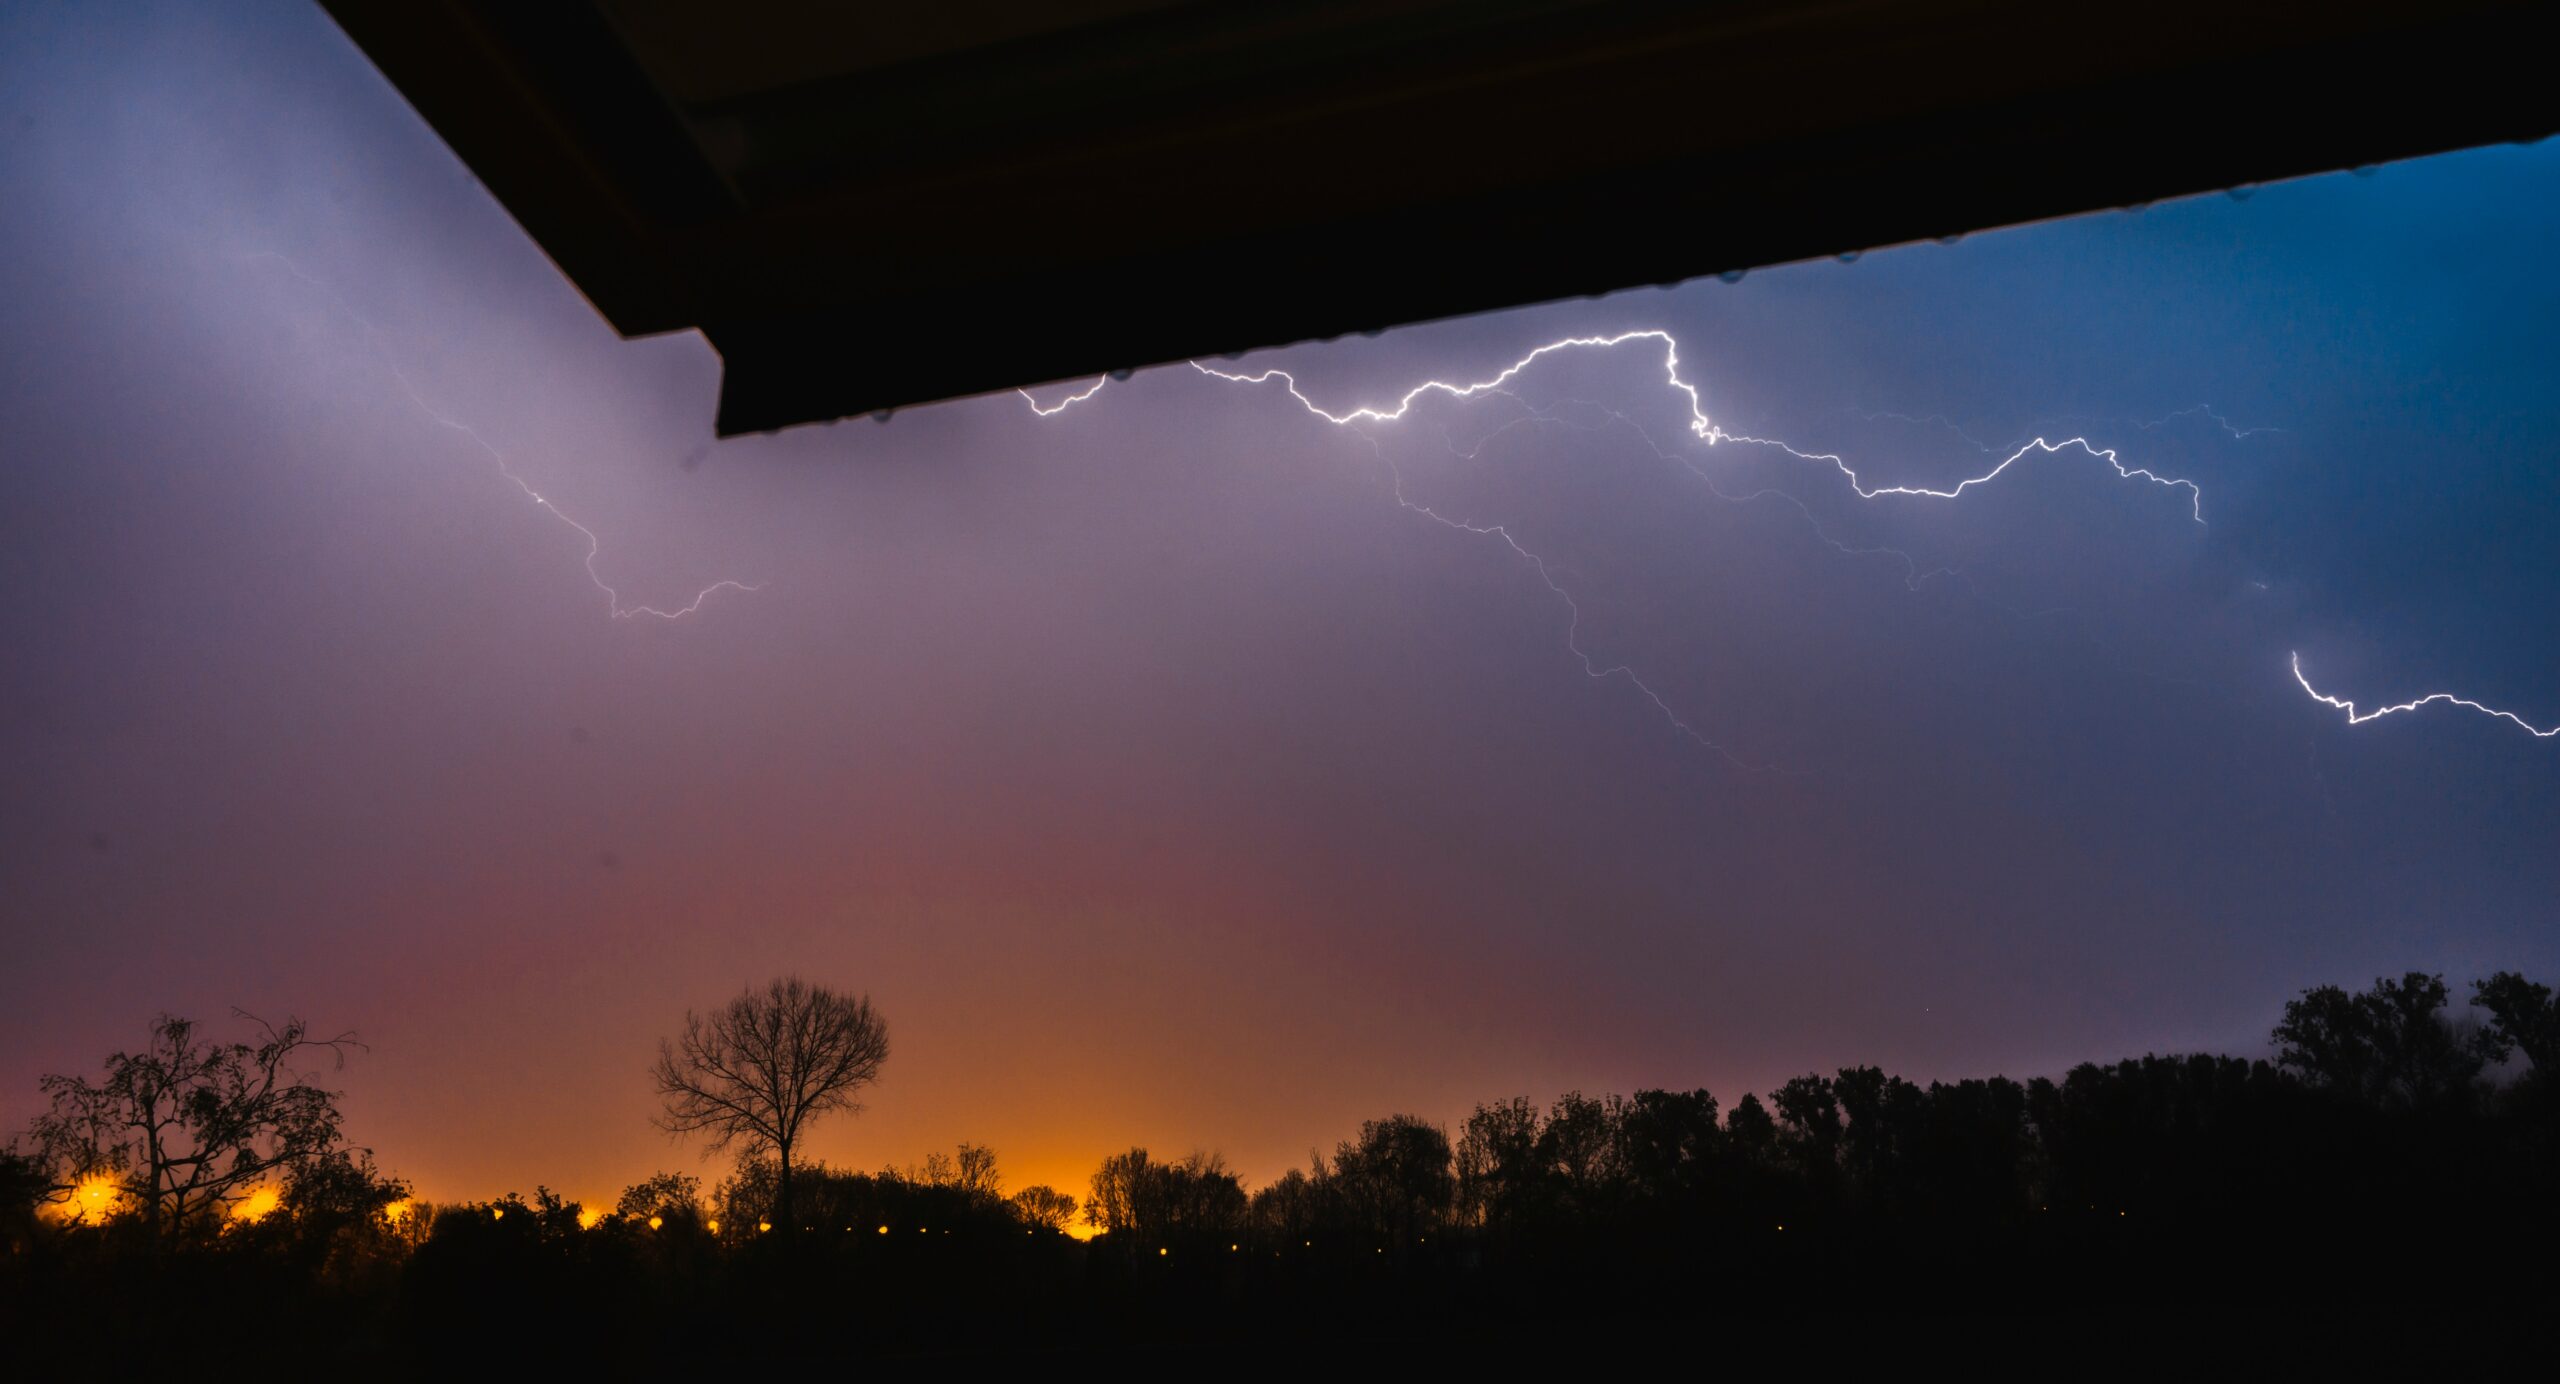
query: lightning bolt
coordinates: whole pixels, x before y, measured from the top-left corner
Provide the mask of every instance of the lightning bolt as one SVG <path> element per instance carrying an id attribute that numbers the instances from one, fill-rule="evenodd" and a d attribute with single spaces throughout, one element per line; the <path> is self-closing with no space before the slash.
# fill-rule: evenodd
<path id="1" fill-rule="evenodd" d="M 2030 453 L 2057 454 L 2073 448 L 2107 463 L 2121 479 L 2139 479 L 2168 488 L 2188 491 L 2193 522 L 2203 526 L 2201 491 L 2192 481 L 2161 476 L 2147 469 L 2126 466 L 2113 448 L 2098 448 L 2079 435 L 2056 443 L 2039 435 L 2023 444 L 1981 475 L 1965 478 L 1949 489 L 1905 485 L 1868 487 L 1853 468 L 1837 454 L 1803 452 L 1780 440 L 1733 434 L 1709 424 L 1697 434 L 1712 444 L 1727 442 L 1772 447 L 1800 460 L 1831 463 L 1848 479 L 1854 492 L 1863 500 L 1895 495 L 1954 500 L 1973 487 L 1989 484 Z"/>
<path id="2" fill-rule="evenodd" d="M 2292 675 L 2306 693 L 2316 701 L 2345 712 L 2349 726 L 2361 725 L 2393 714 L 2412 711 L 2436 703 L 2458 706 L 2512 723 L 2537 738 L 2548 739 L 2560 736 L 2560 724 L 2547 729 L 2534 726 L 2516 714 L 2450 693 L 2431 693 L 2406 702 L 2379 707 L 2370 711 L 2360 711 L 2355 702 L 2326 694 L 2314 687 L 2302 670 L 2300 655 L 2296 652 L 2291 655 Z"/>
<path id="3" fill-rule="evenodd" d="M 378 358 L 417 411 L 434 424 L 465 438 L 493 462 L 500 476 L 542 511 L 579 535 L 586 542 L 583 567 L 592 584 L 607 597 L 611 619 L 628 620 L 644 617 L 673 621 L 698 612 L 711 597 L 724 591 L 748 593 L 762 590 L 762 584 L 722 579 L 698 590 L 688 602 L 670 609 L 623 601 L 617 589 L 603 579 L 597 569 L 603 543 L 597 533 L 565 512 L 514 469 L 506 454 L 469 424 L 436 408 L 401 366 L 388 343 L 387 333 L 358 311 L 334 286 L 305 272 L 291 260 L 276 252 L 262 252 L 249 258 L 274 262 L 295 278 L 326 295 L 341 314 L 361 328 Z"/>
<path id="4" fill-rule="evenodd" d="M 1418 400 L 1436 393 L 1459 401 L 1501 389 L 1543 357 L 1565 350 L 1613 348 L 1635 340 L 1660 343 L 1667 385 L 1688 401 L 1690 432 L 1710 446 L 1731 443 L 1776 448 L 1800 460 L 1832 464 L 1861 499 L 1895 496 L 1955 499 L 1971 488 L 1990 483 L 2031 453 L 2055 454 L 2073 448 L 2108 464 L 2121 477 L 2188 492 L 2193 520 L 2203 525 L 2201 489 L 2192 482 L 2125 465 L 2114 449 L 2098 448 L 2080 436 L 2055 442 L 2038 435 L 1979 475 L 1965 478 L 1946 490 L 1907 485 L 1870 487 L 1847 461 L 1837 454 L 1804 452 L 1778 440 L 1728 432 L 1707 416 L 1698 387 L 1680 376 L 1677 340 L 1663 329 L 1638 329 L 1607 336 L 1571 337 L 1540 345 L 1487 380 L 1462 385 L 1431 379 L 1406 391 L 1392 408 L 1360 407 L 1337 415 L 1307 396 L 1290 373 L 1277 368 L 1251 374 L 1229 372 L 1190 362 L 1201 373 L 1236 384 L 1265 384 L 1277 379 L 1309 413 L 1338 426 L 1363 421 L 1385 423 L 1400 421 Z"/>
<path id="5" fill-rule="evenodd" d="M 1097 378 L 1091 386 L 1062 399 L 1054 405 L 1043 406 L 1026 390 L 1017 388 L 1016 393 L 1020 395 L 1034 414 L 1045 418 L 1054 416 L 1093 397 L 1101 391 L 1110 380 L 1111 376 L 1106 375 Z"/>
<path id="6" fill-rule="evenodd" d="M 1985 471 L 1944 489 L 1910 485 L 1870 486 L 1847 460 L 1837 454 L 1805 452 L 1778 440 L 1728 432 L 1707 415 L 1699 388 L 1681 376 L 1678 341 L 1663 329 L 1635 329 L 1610 335 L 1567 337 L 1538 346 L 1488 378 L 1466 383 L 1430 379 L 1407 390 L 1391 407 L 1359 406 L 1338 413 L 1310 398 L 1290 372 L 1277 368 L 1248 373 L 1218 369 L 1196 360 L 1188 362 L 1199 374 L 1231 384 L 1260 386 L 1276 382 L 1312 416 L 1337 427 L 1400 422 L 1423 399 L 1436 395 L 1460 401 L 1501 393 L 1528 409 L 1506 386 L 1545 357 L 1565 351 L 1606 350 L 1641 341 L 1661 346 L 1664 383 L 1687 401 L 1689 432 L 1710 447 L 1728 443 L 1777 449 L 1799 460 L 1831 465 L 1860 498 L 1872 500 L 1888 496 L 1955 500 L 1972 488 L 1992 482 L 2031 454 L 2053 455 L 2074 449 L 2107 464 L 2121 478 L 2187 491 L 2193 522 L 2203 525 L 2201 490 L 2193 482 L 2126 465 L 2113 449 L 2098 448 L 2081 436 L 2055 441 L 2039 436 L 2020 446 Z M 1498 539 L 1529 565 L 1568 611 L 1567 648 L 1594 681 L 1623 679 L 1645 697 L 1676 731 L 1740 768 L 1758 770 L 1701 732 L 1626 663 L 1602 664 L 1579 643 L 1580 607 L 1541 555 L 1525 547 L 1506 525 L 1473 523 L 1450 516 L 1407 496 L 1402 474 L 1366 430 L 1357 428 L 1389 470 L 1396 504 L 1447 528 Z M 1679 462 L 1722 500 L 1739 503 L 1775 497 L 1793 505 L 1825 544 L 1851 555 L 1885 554 L 1902 559 L 1909 587 L 1949 569 L 1921 573 L 1908 553 L 1886 548 L 1855 549 L 1832 536 L 1799 498 L 1773 488 L 1735 496 L 1689 459 L 1666 451 L 1629 418 L 1604 408 L 1614 422 L 1627 424 L 1662 458 Z M 1045 407 L 1026 391 L 1018 391 L 1036 415 L 1052 418 L 1101 391 L 1110 375 L 1075 394 Z"/>

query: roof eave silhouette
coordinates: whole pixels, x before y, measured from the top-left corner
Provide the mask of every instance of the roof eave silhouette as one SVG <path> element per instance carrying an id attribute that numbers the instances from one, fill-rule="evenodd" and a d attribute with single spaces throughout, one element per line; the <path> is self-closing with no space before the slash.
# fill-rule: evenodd
<path id="1" fill-rule="evenodd" d="M 2548 81 L 2554 7 L 2515 0 L 2343 0 L 2245 5 L 2222 0 L 1765 0 L 1709 5 L 1589 0 L 1375 0 L 1290 4 L 1112 0 L 988 6 L 984 31 L 952 32 L 948 16 L 855 14 L 766 0 L 718 6 L 673 0 L 322 0 L 332 14 L 608 320 L 626 336 L 700 328 L 725 362 L 717 428 L 724 435 L 1839 253 L 2547 133 L 2560 125 L 2560 84 Z"/>

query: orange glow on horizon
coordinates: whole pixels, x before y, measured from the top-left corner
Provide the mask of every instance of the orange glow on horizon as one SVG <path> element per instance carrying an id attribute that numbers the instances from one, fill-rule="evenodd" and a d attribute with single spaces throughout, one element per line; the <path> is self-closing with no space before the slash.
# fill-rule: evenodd
<path id="1" fill-rule="evenodd" d="M 604 1220 L 607 1213 L 599 1208 L 582 1206 L 577 1215 L 577 1224 L 581 1230 L 592 1230 Z"/>
<path id="2" fill-rule="evenodd" d="M 243 1223 L 256 1223 L 280 1208 L 281 1192 L 276 1186 L 259 1186 L 232 1207 L 229 1214 L 233 1221 Z"/>
<path id="3" fill-rule="evenodd" d="M 84 1178 L 74 1186 L 68 1198 L 54 1208 L 53 1214 L 66 1221 L 81 1220 L 96 1222 L 108 1219 L 124 1211 L 126 1198 L 121 1180 L 110 1174 L 96 1173 Z"/>

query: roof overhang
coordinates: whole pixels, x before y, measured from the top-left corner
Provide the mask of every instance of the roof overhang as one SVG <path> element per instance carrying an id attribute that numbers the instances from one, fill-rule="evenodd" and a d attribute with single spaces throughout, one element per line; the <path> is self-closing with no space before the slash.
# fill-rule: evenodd
<path id="1" fill-rule="evenodd" d="M 628 336 L 699 327 L 724 358 L 720 432 L 754 431 L 962 395 L 1823 255 L 2502 140 L 2541 138 L 2560 124 L 2548 0 L 2332 0 L 2318 4 L 2183 0 L 1731 0 L 1711 5 L 1585 0 L 958 0 L 908 7 L 724 0 L 326 0 L 324 5 L 615 327 Z"/>

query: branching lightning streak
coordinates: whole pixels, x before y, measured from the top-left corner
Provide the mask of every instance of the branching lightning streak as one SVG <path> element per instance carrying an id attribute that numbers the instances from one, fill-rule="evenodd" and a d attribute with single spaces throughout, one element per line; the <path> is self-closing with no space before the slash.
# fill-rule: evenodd
<path id="1" fill-rule="evenodd" d="M 1506 524 L 1476 524 L 1449 516 L 1406 495 L 1403 473 L 1372 439 L 1367 439 L 1390 475 L 1393 498 L 1399 507 L 1453 530 L 1496 538 L 1532 567 L 1543 584 L 1568 608 L 1566 646 L 1588 677 L 1597 682 L 1621 677 L 1647 699 L 1677 732 L 1741 769 L 1756 770 L 1766 766 L 1751 765 L 1708 737 L 1679 714 L 1662 695 L 1624 662 L 1603 667 L 1578 641 L 1583 612 L 1568 590 L 1558 582 L 1544 557 L 1524 546 Z M 1218 370 L 1195 361 L 1189 363 L 1201 374 L 1231 383 L 1262 384 L 1276 378 L 1285 382 L 1288 393 L 1312 413 L 1340 427 L 1364 421 L 1391 422 L 1401 419 L 1417 397 L 1435 388 L 1460 399 L 1487 392 L 1503 392 L 1500 387 L 1537 357 L 1535 352 L 1492 381 L 1460 388 L 1433 382 L 1406 394 L 1392 414 L 1365 408 L 1337 417 L 1312 402 L 1285 371 L 1271 370 L 1255 376 Z"/>
<path id="2" fill-rule="evenodd" d="M 1690 432 L 1711 446 L 1729 442 L 1775 448 L 1801 460 L 1831 463 L 1848 481 L 1862 500 L 1891 496 L 1955 499 L 1971 488 L 1991 482 L 2032 451 L 2053 454 L 2074 448 L 2105 462 L 2123 479 L 2137 479 L 2190 493 L 2192 519 L 2202 525 L 2201 490 L 2192 482 L 2125 465 L 2114 449 L 2098 448 L 2081 436 L 2055 442 L 2039 436 L 2022 445 L 1984 473 L 1963 479 L 1947 490 L 1908 485 L 1870 487 L 1844 458 L 1836 454 L 1804 452 L 1778 440 L 1728 432 L 1707 416 L 1698 387 L 1680 376 L 1677 339 L 1663 329 L 1638 329 L 1607 336 L 1565 338 L 1539 346 L 1487 380 L 1461 385 L 1432 379 L 1411 388 L 1389 410 L 1366 406 L 1338 414 L 1323 408 L 1305 394 L 1289 372 L 1274 368 L 1251 374 L 1227 372 L 1190 362 L 1201 373 L 1234 383 L 1257 384 L 1280 380 L 1293 398 L 1314 415 L 1338 426 L 1360 421 L 1393 422 L 1401 420 L 1417 400 L 1434 393 L 1461 400 L 1500 389 L 1544 356 L 1569 349 L 1608 349 L 1633 341 L 1658 341 L 1663 347 L 1665 378 L 1670 387 L 1688 400 Z"/>
<path id="3" fill-rule="evenodd" d="M 1611 335 L 1570 337 L 1540 345 L 1489 378 L 1462 384 L 1430 379 L 1404 392 L 1392 407 L 1359 406 L 1343 413 L 1327 409 L 1304 392 L 1291 372 L 1275 368 L 1250 373 L 1221 370 L 1194 360 L 1188 363 L 1202 375 L 1232 384 L 1261 385 L 1277 381 L 1307 412 L 1334 426 L 1401 422 L 1419 400 L 1435 394 L 1462 401 L 1491 393 L 1511 395 L 1506 386 L 1545 356 L 1569 350 L 1606 349 L 1646 340 L 1662 345 L 1665 383 L 1687 400 L 1689 432 L 1710 446 L 1728 442 L 1775 448 L 1801 460 L 1830 463 L 1862 500 L 1889 496 L 1958 499 L 1967 489 L 1991 482 L 2032 451 L 2052 455 L 2074 447 L 2107 463 L 2120 477 L 2188 491 L 2193 521 L 2203 525 L 2200 489 L 2192 482 L 2126 466 L 2112 449 L 2097 448 L 2081 436 L 2054 443 L 2040 436 L 2021 446 L 1981 475 L 1968 477 L 1945 491 L 1918 486 L 1868 486 L 1854 467 L 1837 454 L 1804 452 L 1777 440 L 1729 433 L 1708 417 L 1698 387 L 1680 376 L 1677 339 L 1663 329 L 1636 329 Z M 1378 450 L 1392 480 L 1397 505 L 1451 529 L 1497 538 L 1532 566 L 1547 587 L 1568 607 L 1567 647 L 1592 680 L 1623 678 L 1645 696 L 1678 732 L 1741 768 L 1757 770 L 1703 734 L 1675 711 L 1666 698 L 1624 662 L 1605 667 L 1578 643 L 1582 610 L 1543 557 L 1524 546 L 1505 524 L 1473 524 L 1444 514 L 1407 496 L 1401 471 Z M 1688 458 L 1671 456 L 1625 415 L 1602 409 L 1643 437 L 1658 456 L 1677 460 L 1721 499 L 1737 503 L 1772 497 L 1785 499 L 1803 515 L 1823 542 L 1845 554 L 1888 554 L 1904 561 L 1906 584 L 1913 586 L 1948 569 L 1921 573 L 1908 554 L 1891 548 L 1855 549 L 1831 535 L 1799 498 L 1770 488 L 1739 496 L 1728 493 Z M 1017 391 L 1036 415 L 1050 418 L 1098 393 L 1110 379 L 1105 376 L 1083 391 L 1045 407 L 1026 391 Z"/>
<path id="4" fill-rule="evenodd" d="M 467 423 L 437 410 L 402 367 L 388 345 L 386 333 L 352 306 L 335 287 L 307 273 L 280 253 L 264 252 L 252 258 L 272 260 L 296 278 L 327 295 L 342 314 L 365 332 L 379 359 L 412 404 L 428 420 L 467 439 L 494 462 L 499 474 L 543 511 L 580 535 L 587 544 L 582 566 L 593 585 L 607 597 L 610 617 L 622 621 L 643 616 L 672 621 L 697 612 L 710 597 L 723 591 L 756 592 L 763 585 L 723 579 L 701 588 L 686 604 L 670 609 L 638 604 L 625 605 L 615 587 L 604 580 L 596 569 L 602 546 L 600 536 L 562 510 L 515 470 L 505 453 Z"/>
<path id="5" fill-rule="evenodd" d="M 1036 415 L 1043 417 L 1054 416 L 1077 404 L 1094 397 L 1110 382 L 1110 375 L 1104 375 L 1096 378 L 1090 386 L 1061 400 L 1054 405 L 1042 406 L 1028 390 L 1017 388 L 1017 392 Z"/>
<path id="6" fill-rule="evenodd" d="M 2054 454 L 2074 447 L 2107 463 L 2122 479 L 2142 479 L 2158 486 L 2189 491 L 2193 521 L 2202 526 L 2201 491 L 2192 481 L 2161 476 L 2146 469 L 2126 466 L 2112 448 L 2098 448 L 2079 435 L 2056 443 L 2039 436 L 2023 444 L 1983 474 L 1964 479 L 1946 490 L 1910 485 L 1867 487 L 1849 464 L 1837 454 L 1803 452 L 1780 440 L 1733 434 L 1709 424 L 1698 434 L 1711 443 L 1732 442 L 1773 447 L 1801 460 L 1830 462 L 1845 476 L 1860 499 L 1873 499 L 1885 496 L 1908 496 L 1955 500 L 1970 488 L 1991 482 L 2031 452 Z"/>
<path id="7" fill-rule="evenodd" d="M 2315 700 L 2346 713 L 2348 725 L 2360 725 L 2397 713 L 2413 711 L 2434 703 L 2442 703 L 2462 707 L 2510 722 L 2537 738 L 2549 739 L 2560 736 L 2560 724 L 2547 729 L 2534 726 L 2516 714 L 2449 693 L 2431 693 L 2407 702 L 2383 706 L 2370 711 L 2361 711 L 2355 702 L 2326 694 L 2314 687 L 2302 670 L 2300 657 L 2297 651 L 2290 656 L 2293 675 L 2305 692 Z"/>
<path id="8" fill-rule="evenodd" d="M 1399 422 L 1427 395 L 1465 400 L 1491 393 L 1511 397 L 1527 414 L 1504 428 L 1523 422 L 1563 422 L 1523 402 L 1505 387 L 1543 357 L 1566 350 L 1614 348 L 1632 341 L 1660 343 L 1665 381 L 1688 402 L 1688 427 L 1693 436 L 1710 446 L 1733 443 L 1773 448 L 1799 460 L 1831 464 L 1859 498 L 1871 500 L 1889 496 L 1956 500 L 1970 489 L 1989 484 L 2031 454 L 2054 455 L 2074 448 L 2107 464 L 2120 478 L 2188 492 L 2192 522 L 2204 525 L 2201 488 L 2193 481 L 2127 465 L 2113 448 L 2099 448 L 2082 435 L 2055 441 L 2039 435 L 2018 446 L 1986 470 L 1943 489 L 1919 485 L 1869 485 L 1845 458 L 1835 453 L 1808 452 L 1776 439 L 1731 433 L 1708 417 L 1698 388 L 1680 375 L 1677 339 L 1664 329 L 1640 329 L 1604 336 L 1569 337 L 1541 345 L 1486 379 L 1468 383 L 1428 380 L 1404 392 L 1391 407 L 1362 406 L 1338 413 L 1315 402 L 1288 371 L 1275 368 L 1249 373 L 1222 370 L 1191 361 L 1198 373 L 1229 383 L 1255 385 L 1278 382 L 1307 412 L 1335 426 Z M 1528 549 L 1502 524 L 1476 524 L 1445 515 L 1405 494 L 1402 472 L 1379 451 L 1393 479 L 1397 505 L 1453 529 L 1498 538 L 1529 564 L 1570 612 L 1566 645 L 1594 681 L 1622 676 L 1645 696 L 1677 730 L 1740 767 L 1750 767 L 1684 720 L 1661 694 L 1624 663 L 1603 667 L 1578 642 L 1582 610 L 1540 555 Z M 2321 692 L 2306 678 L 2298 652 L 2292 656 L 2292 674 L 2308 696 L 2345 714 L 2351 726 L 2438 703 L 2462 707 L 2514 724 L 2538 739 L 2560 738 L 2560 725 L 2541 728 L 2508 711 L 2443 691 L 2366 711 L 2353 702 Z M 1739 496 L 1726 492 L 1696 463 L 1666 451 L 1629 417 L 1602 407 L 1612 424 L 1625 423 L 1661 457 L 1677 460 L 1720 498 L 1734 503 L 1776 496 L 1793 504 L 1825 543 L 1846 554 L 1891 554 L 1911 563 L 1909 555 L 1894 549 L 1853 549 L 1828 533 L 1800 498 L 1771 488 Z M 2237 426 L 2208 405 L 2196 405 L 2134 426 L 2151 430 L 2183 417 L 2201 415 L 2235 440 L 2282 429 Z M 1041 417 L 1052 417 L 1099 392 L 1109 377 L 1046 408 L 1025 391 L 1023 398 Z M 1941 417 L 1908 420 L 1941 423 L 1988 456 L 1996 454 Z M 1909 585 L 1952 570 L 1905 573 Z"/>

